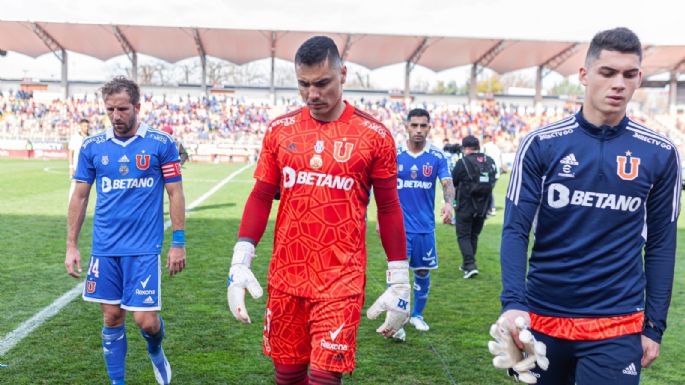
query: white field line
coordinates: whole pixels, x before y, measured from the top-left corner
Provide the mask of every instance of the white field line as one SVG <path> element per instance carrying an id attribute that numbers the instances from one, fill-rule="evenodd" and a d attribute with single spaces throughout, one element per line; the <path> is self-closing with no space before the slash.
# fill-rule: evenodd
<path id="1" fill-rule="evenodd" d="M 23 339 L 49 319 L 60 312 L 65 306 L 82 293 L 84 283 L 81 282 L 73 288 L 61 296 L 49 305 L 24 322 L 0 340 L 0 357 L 3 356 Z M 224 186 L 243 171 L 251 166 L 247 165 L 232 173 L 190 204 L 186 210 L 189 211 L 198 206 Z M 164 227 L 165 230 L 171 226 L 171 220 L 166 220 Z"/>

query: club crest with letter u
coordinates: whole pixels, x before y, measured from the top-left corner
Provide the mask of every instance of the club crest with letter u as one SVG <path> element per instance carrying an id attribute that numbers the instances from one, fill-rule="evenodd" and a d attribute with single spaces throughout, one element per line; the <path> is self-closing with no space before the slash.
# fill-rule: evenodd
<path id="1" fill-rule="evenodd" d="M 351 156 L 354 145 L 353 143 L 336 141 L 334 143 L 334 152 L 333 150 L 334 159 L 338 162 L 345 162 L 349 160 Z"/>
<path id="2" fill-rule="evenodd" d="M 136 167 L 140 170 L 145 170 L 149 168 L 150 162 L 150 155 L 145 154 L 143 155 L 140 154 L 136 155 Z"/>
<path id="3" fill-rule="evenodd" d="M 423 175 L 426 177 L 430 177 L 432 173 L 433 167 L 428 164 L 422 166 Z"/>
<path id="4" fill-rule="evenodd" d="M 639 171 L 639 167 L 641 160 L 640 158 L 631 156 L 633 154 L 629 151 L 626 151 L 626 156 L 617 156 L 617 174 L 621 179 L 626 180 L 633 180 L 638 177 Z"/>
<path id="5" fill-rule="evenodd" d="M 94 281 L 86 281 L 86 289 L 87 293 L 91 294 L 95 292 L 96 284 L 96 282 Z"/>

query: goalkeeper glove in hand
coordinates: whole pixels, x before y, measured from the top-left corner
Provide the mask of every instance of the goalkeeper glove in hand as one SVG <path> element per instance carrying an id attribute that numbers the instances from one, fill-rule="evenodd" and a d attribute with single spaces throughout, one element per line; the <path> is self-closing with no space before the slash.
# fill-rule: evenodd
<path id="1" fill-rule="evenodd" d="M 234 317 L 239 321 L 245 323 L 250 323 L 251 321 L 245 306 L 245 290 L 246 288 L 254 299 L 260 298 L 263 294 L 263 290 L 259 283 L 250 269 L 251 262 L 255 255 L 255 246 L 249 242 L 244 241 L 240 241 L 235 244 L 233 256 L 228 278 L 227 297 L 230 310 Z"/>
<path id="2" fill-rule="evenodd" d="M 533 384 L 537 383 L 537 378 L 530 372 L 536 365 L 543 370 L 547 370 L 549 365 L 549 361 L 546 356 L 546 346 L 541 342 L 536 340 L 528 328 L 528 326 L 522 317 L 518 317 L 515 321 L 518 331 L 520 341 L 524 344 L 524 349 L 520 350 L 516 345 L 513 339 L 508 321 L 504 318 L 498 319 L 497 323 L 493 324 L 490 329 L 490 335 L 497 341 L 489 341 L 488 346 L 490 352 L 494 355 L 493 364 L 496 368 L 504 369 L 508 369 L 509 375 L 513 376 L 518 380 L 527 384 Z"/>
<path id="3" fill-rule="evenodd" d="M 409 318 L 410 299 L 409 266 L 407 260 L 402 261 L 392 261 L 388 262 L 388 268 L 386 277 L 388 286 L 386 290 L 373 304 L 367 311 L 367 317 L 370 319 L 376 319 L 382 312 L 387 311 L 385 321 L 376 331 L 386 337 L 391 337 L 406 323 Z"/>

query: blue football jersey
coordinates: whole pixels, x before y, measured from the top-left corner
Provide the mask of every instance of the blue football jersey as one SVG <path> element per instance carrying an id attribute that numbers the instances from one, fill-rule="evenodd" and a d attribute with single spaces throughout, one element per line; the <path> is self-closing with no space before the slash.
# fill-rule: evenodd
<path id="1" fill-rule="evenodd" d="M 163 206 L 164 183 L 181 181 L 181 176 L 178 151 L 171 136 L 160 131 L 154 130 L 141 123 L 135 136 L 123 141 L 115 137 L 111 128 L 104 133 L 87 138 L 80 149 L 78 166 L 73 179 L 90 184 L 96 183 L 97 200 L 93 222 L 92 254 L 96 256 L 130 256 L 161 253 L 164 229 Z"/>
<path id="2" fill-rule="evenodd" d="M 402 145 L 397 148 L 398 172 L 398 192 L 404 218 L 405 229 L 406 233 L 429 233 L 435 231 L 435 185 L 437 180 L 451 179 L 447 161 L 442 151 L 431 145 L 425 147 L 423 151 L 417 154 L 409 152 L 406 146 Z"/>

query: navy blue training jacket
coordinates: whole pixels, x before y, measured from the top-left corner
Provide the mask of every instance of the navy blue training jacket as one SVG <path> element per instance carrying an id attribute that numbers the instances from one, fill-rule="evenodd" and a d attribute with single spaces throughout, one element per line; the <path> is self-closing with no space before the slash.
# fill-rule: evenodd
<path id="1" fill-rule="evenodd" d="M 516 154 L 507 194 L 501 247 L 502 291 L 501 298 L 503 310 L 519 309 L 546 316 L 584 318 L 621 316 L 645 310 L 645 335 L 659 342 L 664 331 L 672 290 L 681 186 L 681 168 L 677 148 L 670 140 L 626 117 L 615 127 L 592 125 L 584 119 L 580 110 L 576 115 L 532 132 L 523 139 Z M 531 227 L 534 232 L 534 242 L 526 277 L 528 244 Z"/>

